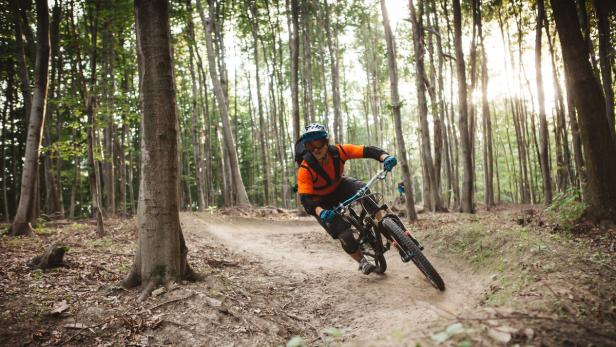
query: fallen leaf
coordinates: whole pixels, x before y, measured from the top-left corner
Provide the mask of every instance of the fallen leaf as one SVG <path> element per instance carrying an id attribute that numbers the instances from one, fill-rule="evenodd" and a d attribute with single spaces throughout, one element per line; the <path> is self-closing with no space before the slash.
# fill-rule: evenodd
<path id="1" fill-rule="evenodd" d="M 493 328 L 488 331 L 488 335 L 493 339 L 498 342 L 504 344 L 508 343 L 512 338 L 511 334 L 508 332 L 502 331 L 497 328 Z"/>
<path id="2" fill-rule="evenodd" d="M 63 301 L 56 303 L 50 313 L 50 314 L 55 315 L 59 315 L 69 309 L 69 305 L 68 305 L 66 300 L 63 300 Z"/>

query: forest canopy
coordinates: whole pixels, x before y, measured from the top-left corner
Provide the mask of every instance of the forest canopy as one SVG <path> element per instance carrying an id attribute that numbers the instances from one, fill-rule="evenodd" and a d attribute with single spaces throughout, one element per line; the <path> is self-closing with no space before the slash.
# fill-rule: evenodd
<path id="1" fill-rule="evenodd" d="M 328 125 L 331 142 L 375 145 L 408 161 L 408 172 L 396 170 L 381 193 L 393 201 L 397 183 L 408 178 L 415 202 L 431 211 L 475 211 L 478 205 L 489 208 L 500 203 L 549 203 L 568 196 L 585 203 L 587 215 L 600 219 L 616 217 L 614 95 L 615 5 L 609 1 L 478 0 L 458 1 L 425 0 L 337 1 L 325 0 L 249 1 L 169 1 L 172 60 L 179 122 L 180 209 L 201 210 L 234 205 L 273 206 L 295 209 L 293 145 L 305 124 L 319 122 Z M 26 220 L 34 224 L 37 219 L 76 218 L 134 214 L 139 194 L 142 111 L 133 1 L 57 0 L 49 3 L 11 0 L 0 3 L 0 74 L 2 195 L 0 212 L 5 220 Z M 364 179 L 378 170 L 378 162 L 350 161 L 347 174 Z M 28 147 L 29 131 L 39 125 L 40 141 Z M 19 216 L 20 196 L 28 195 L 28 213 Z M 49 37 L 49 58 L 45 60 L 45 37 Z"/>

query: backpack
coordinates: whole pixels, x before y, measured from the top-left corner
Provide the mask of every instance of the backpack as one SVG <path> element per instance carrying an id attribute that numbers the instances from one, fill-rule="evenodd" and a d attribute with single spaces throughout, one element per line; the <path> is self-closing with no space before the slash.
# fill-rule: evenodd
<path id="1" fill-rule="evenodd" d="M 318 163 L 315 157 L 306 149 L 305 144 L 299 140 L 295 143 L 294 152 L 294 160 L 298 168 L 302 166 L 302 162 L 305 160 L 309 167 L 326 181 L 326 185 L 321 187 L 315 187 L 316 190 L 323 189 L 329 186 L 340 179 L 340 167 L 342 159 L 340 158 L 340 154 L 337 146 L 333 145 L 328 145 L 328 150 L 333 160 L 334 165 L 335 177 L 333 180 Z M 298 186 L 295 184 L 293 191 L 297 192 Z"/>

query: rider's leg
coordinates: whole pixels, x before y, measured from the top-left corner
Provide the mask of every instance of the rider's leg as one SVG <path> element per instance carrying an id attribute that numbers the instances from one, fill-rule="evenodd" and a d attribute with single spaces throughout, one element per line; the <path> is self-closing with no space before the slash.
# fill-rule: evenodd
<path id="1" fill-rule="evenodd" d="M 360 265 L 359 268 L 364 274 L 369 274 L 377 268 L 366 259 L 359 249 L 359 244 L 358 242 L 353 234 L 350 224 L 339 216 L 337 216 L 330 222 L 325 222 L 319 221 L 320 223 L 334 239 L 338 239 L 339 240 L 344 251 Z"/>

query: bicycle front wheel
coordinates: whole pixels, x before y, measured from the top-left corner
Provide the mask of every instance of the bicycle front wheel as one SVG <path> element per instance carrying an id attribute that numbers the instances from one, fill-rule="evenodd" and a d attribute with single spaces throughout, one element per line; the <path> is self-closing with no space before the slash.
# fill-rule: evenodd
<path id="1" fill-rule="evenodd" d="M 413 262 L 430 282 L 435 287 L 441 291 L 445 291 L 445 284 L 441 277 L 428 260 L 423 254 L 418 246 L 392 218 L 385 218 L 382 222 L 383 227 L 388 231 L 398 244 L 403 250 L 413 255 L 411 259 Z"/>

